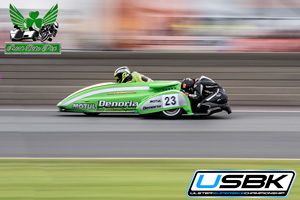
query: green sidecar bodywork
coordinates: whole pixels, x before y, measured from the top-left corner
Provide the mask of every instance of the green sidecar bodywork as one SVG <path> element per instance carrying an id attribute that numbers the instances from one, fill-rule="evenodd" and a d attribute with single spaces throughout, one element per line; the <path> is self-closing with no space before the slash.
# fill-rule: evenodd
<path id="1" fill-rule="evenodd" d="M 127 113 L 131 112 L 142 114 L 161 113 L 166 118 L 178 118 L 183 112 L 189 115 L 193 114 L 190 101 L 184 93 L 180 91 L 181 84 L 177 81 L 154 81 L 152 82 L 124 83 L 120 84 L 109 82 L 111 83 L 103 83 L 90 86 L 82 89 L 70 95 L 57 104 L 59 111 L 66 112 L 80 112 L 89 115 L 96 115 L 100 113 L 115 112 Z"/>

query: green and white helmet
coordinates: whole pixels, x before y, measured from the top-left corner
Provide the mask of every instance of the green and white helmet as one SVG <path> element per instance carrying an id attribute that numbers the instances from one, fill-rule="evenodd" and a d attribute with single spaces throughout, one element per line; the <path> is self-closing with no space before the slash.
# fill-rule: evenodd
<path id="1" fill-rule="evenodd" d="M 129 68 L 126 66 L 121 66 L 123 67 L 118 67 L 120 68 L 116 69 L 114 75 L 117 82 L 118 83 L 127 83 L 125 82 L 129 81 L 130 76 L 131 78 L 131 73 Z"/>

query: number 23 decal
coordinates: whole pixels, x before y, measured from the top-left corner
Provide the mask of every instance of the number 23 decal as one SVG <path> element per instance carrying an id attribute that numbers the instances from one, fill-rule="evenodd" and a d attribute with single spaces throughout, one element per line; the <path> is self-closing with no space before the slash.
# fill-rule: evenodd
<path id="1" fill-rule="evenodd" d="M 165 104 L 166 106 L 170 106 L 172 103 L 172 105 L 176 105 L 176 97 L 175 96 L 167 97 L 169 96 L 165 97 Z"/>
<path id="2" fill-rule="evenodd" d="M 174 94 L 170 95 L 164 95 L 163 98 L 163 106 L 166 107 L 174 107 L 179 106 L 178 97 L 178 95 L 177 94 Z"/>

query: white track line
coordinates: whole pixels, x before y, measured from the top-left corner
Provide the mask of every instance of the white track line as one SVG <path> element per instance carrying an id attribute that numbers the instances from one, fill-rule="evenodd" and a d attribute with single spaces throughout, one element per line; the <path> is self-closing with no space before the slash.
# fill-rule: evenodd
<path id="1" fill-rule="evenodd" d="M 273 113 L 300 113 L 300 110 L 293 110 L 295 111 L 289 110 L 233 110 L 233 114 L 235 112 L 242 112 L 257 113 L 262 113 L 266 112 Z"/>
<path id="2" fill-rule="evenodd" d="M 96 160 L 112 160 L 116 159 L 123 160 L 149 160 L 153 159 L 158 160 L 171 160 L 182 159 L 186 160 L 190 159 L 199 160 L 300 160 L 300 158 L 167 158 L 169 157 L 163 158 L 159 158 L 153 157 L 148 158 L 136 157 L 138 158 L 132 157 L 133 158 L 128 157 L 124 158 L 122 157 L 110 158 L 112 157 L 106 158 L 94 158 L 76 157 L 71 158 L 69 157 L 32 157 L 34 158 L 28 157 L 0 157 L 0 159 L 77 159 Z"/>
<path id="3" fill-rule="evenodd" d="M 233 113 L 237 112 L 238 113 L 300 113 L 300 110 L 233 110 Z M 58 109 L 0 109 L 0 111 L 4 111 L 21 112 L 58 112 Z"/>
<path id="4" fill-rule="evenodd" d="M 0 109 L 0 111 L 16 111 L 20 112 L 18 111 L 27 112 L 51 112 L 58 111 L 58 109 Z"/>

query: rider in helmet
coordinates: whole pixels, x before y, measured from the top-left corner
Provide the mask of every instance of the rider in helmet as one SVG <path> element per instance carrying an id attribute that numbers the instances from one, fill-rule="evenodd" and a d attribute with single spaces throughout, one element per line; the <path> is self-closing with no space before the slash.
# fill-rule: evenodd
<path id="1" fill-rule="evenodd" d="M 194 93 L 193 85 L 194 87 L 195 80 L 194 80 L 191 78 L 184 78 L 181 84 L 181 89 L 187 94 L 185 95 L 192 94 Z"/>
<path id="2" fill-rule="evenodd" d="M 187 78 L 183 79 L 181 86 L 181 88 L 186 94 L 188 96 L 192 103 L 196 104 L 197 106 L 198 111 L 200 111 L 214 108 L 218 108 L 218 107 L 226 111 L 229 115 L 231 112 L 231 110 L 228 104 L 227 105 L 228 98 L 226 93 L 222 86 L 215 82 L 211 79 L 207 77 L 203 76 L 199 77 L 201 78 L 195 79 Z"/>
<path id="3" fill-rule="evenodd" d="M 58 31 L 59 26 L 58 22 L 54 22 L 53 25 L 52 25 L 50 30 L 53 35 L 53 37 L 55 37 Z"/>
<path id="4" fill-rule="evenodd" d="M 115 76 L 117 83 L 122 83 L 139 82 L 150 82 L 153 81 L 149 78 L 135 71 L 131 73 L 130 70 L 127 66 L 122 66 L 115 70 L 114 76 Z"/>

